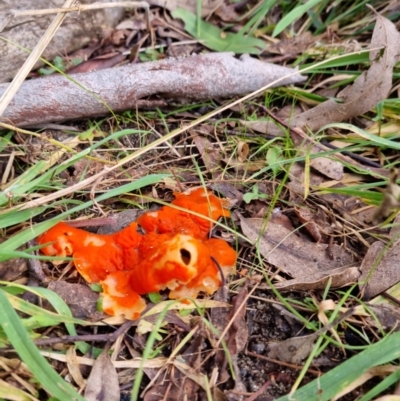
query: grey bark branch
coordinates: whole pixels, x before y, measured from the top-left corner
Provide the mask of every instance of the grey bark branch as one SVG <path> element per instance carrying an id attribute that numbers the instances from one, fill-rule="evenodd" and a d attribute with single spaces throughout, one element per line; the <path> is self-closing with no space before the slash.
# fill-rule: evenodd
<path id="1" fill-rule="evenodd" d="M 14 10 L 26 11 L 32 9 L 36 10 L 62 7 L 65 0 L 0 0 L 0 27 L 5 26 L 4 30 L 0 33 L 0 53 L 1 57 L 0 70 L 0 82 L 5 82 L 11 79 L 27 58 L 28 54 L 23 48 L 32 50 L 53 19 L 54 15 L 37 16 L 21 15 L 11 19 Z M 76 13 L 69 14 L 43 54 L 44 59 L 52 60 L 56 55 L 66 54 L 83 47 L 92 40 L 101 37 L 104 29 L 115 25 L 121 18 L 124 12 L 122 8 L 104 10 L 100 9 L 81 13 L 78 18 Z M 81 4 L 92 3 L 92 0 L 80 0 Z M 39 61 L 34 68 L 44 64 Z M 105 0 L 98 0 L 99 3 Z"/>
<path id="2" fill-rule="evenodd" d="M 110 109 L 116 112 L 136 108 L 142 100 L 157 96 L 165 99 L 178 98 L 193 100 L 203 100 L 213 98 L 226 98 L 248 94 L 278 79 L 291 75 L 281 80 L 277 86 L 300 82 L 305 79 L 293 69 L 266 63 L 247 56 L 236 59 L 231 53 L 212 53 L 203 55 L 196 55 L 179 59 L 170 59 L 140 64 L 131 64 L 95 72 L 77 74 L 70 76 L 75 82 L 61 75 L 57 75 L 25 81 L 0 120 L 20 126 L 31 126 L 39 123 L 60 121 L 98 116 L 109 113 Z M 8 84 L 0 84 L 0 97 L 6 88 Z"/>

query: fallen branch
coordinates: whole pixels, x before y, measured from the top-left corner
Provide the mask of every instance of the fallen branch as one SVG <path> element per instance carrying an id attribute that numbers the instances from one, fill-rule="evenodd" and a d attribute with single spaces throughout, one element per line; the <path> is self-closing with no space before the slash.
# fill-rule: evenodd
<path id="1" fill-rule="evenodd" d="M 140 64 L 134 64 L 93 72 L 77 74 L 67 77 L 58 75 L 26 81 L 12 100 L 1 119 L 21 127 L 46 122 L 100 116 L 112 111 L 117 112 L 151 104 L 147 98 L 151 97 L 159 102 L 159 96 L 165 100 L 180 98 L 194 100 L 203 100 L 213 98 L 227 98 L 252 92 L 282 77 L 292 74 L 289 78 L 281 80 L 279 84 L 283 85 L 300 82 L 304 80 L 300 73 L 292 75 L 296 70 L 263 62 L 245 55 L 238 59 L 229 53 L 211 53 L 203 55 L 196 55 L 185 58 L 171 59 Z M 0 84 L 0 96 L 4 92 L 8 84 Z"/>

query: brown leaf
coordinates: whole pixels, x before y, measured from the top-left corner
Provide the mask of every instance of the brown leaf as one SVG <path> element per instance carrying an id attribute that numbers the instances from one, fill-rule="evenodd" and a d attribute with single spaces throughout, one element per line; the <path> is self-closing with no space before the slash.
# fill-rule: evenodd
<path id="1" fill-rule="evenodd" d="M 95 292 L 85 285 L 70 283 L 63 281 L 58 281 L 56 282 L 49 282 L 48 288 L 58 294 L 67 304 L 69 306 L 74 317 L 84 319 L 88 318 L 95 319 L 101 317 L 101 313 L 97 311 L 97 303 L 99 295 Z"/>
<path id="2" fill-rule="evenodd" d="M 380 205 L 373 215 L 372 221 L 374 225 L 381 223 L 385 219 L 390 216 L 394 208 L 400 208 L 400 186 L 396 183 L 398 174 L 396 169 L 392 169 L 390 175 L 389 180 L 387 186 L 384 191 L 383 195 L 383 199 Z"/>
<path id="3" fill-rule="evenodd" d="M 320 334 L 317 332 L 310 335 L 300 337 L 296 337 L 290 338 L 277 344 L 274 344 L 268 355 L 269 358 L 278 359 L 285 362 L 296 364 L 300 364 L 311 352 L 313 348 L 315 340 L 317 339 Z"/>
<path id="4" fill-rule="evenodd" d="M 317 242 L 322 242 L 326 243 L 327 236 L 325 232 L 321 228 L 321 227 L 316 220 L 317 218 L 317 213 L 314 212 L 307 207 L 295 207 L 294 210 L 295 213 L 299 219 L 299 221 L 303 224 L 305 228 L 314 239 Z M 320 216 L 321 223 L 325 223 L 324 222 Z"/>
<path id="5" fill-rule="evenodd" d="M 118 54 L 113 53 L 107 57 L 102 56 L 97 58 L 88 60 L 67 70 L 68 74 L 69 74 L 98 71 L 104 69 L 109 68 L 114 66 L 126 58 L 122 53 L 116 53 Z"/>
<path id="6" fill-rule="evenodd" d="M 215 15 L 219 17 L 222 20 L 226 22 L 233 22 L 237 21 L 241 17 L 240 16 L 236 10 L 236 4 L 226 4 L 226 2 L 222 1 L 220 6 L 215 10 Z"/>
<path id="7" fill-rule="evenodd" d="M 369 249 L 362 263 L 361 268 L 362 273 L 359 279 L 360 287 L 363 292 L 363 299 L 369 299 L 386 290 L 395 284 L 400 281 L 400 270 L 398 267 L 400 248 L 400 240 L 397 240 L 388 250 L 383 242 L 379 241 L 374 242 Z"/>
<path id="8" fill-rule="evenodd" d="M 285 55 L 291 55 L 302 54 L 317 42 L 321 39 L 322 35 L 314 36 L 312 34 L 309 30 L 299 35 L 288 39 L 284 39 L 274 44 L 269 45 L 267 48 L 267 52 L 270 53 Z"/>
<path id="9" fill-rule="evenodd" d="M 368 304 L 368 310 L 373 312 L 375 316 L 367 317 L 368 323 L 376 327 L 377 326 L 381 325 L 385 331 L 389 331 L 394 329 L 399 330 L 400 320 L 400 314 L 398 306 L 393 305 L 389 303 L 385 305 L 374 305 Z M 377 320 L 379 321 L 379 325 L 377 325 Z"/>
<path id="10" fill-rule="evenodd" d="M 14 258 L 0 263 L 0 280 L 5 281 L 12 281 L 20 276 L 27 271 L 27 263 L 26 259 L 20 258 Z"/>
<path id="11" fill-rule="evenodd" d="M 370 51 L 370 60 L 371 64 L 370 68 L 357 78 L 353 83 L 337 94 L 340 104 L 331 99 L 309 110 L 290 120 L 290 125 L 300 127 L 307 126 L 312 130 L 316 130 L 329 123 L 336 122 L 340 122 L 362 114 L 370 110 L 381 101 L 387 98 L 392 85 L 392 71 L 398 57 L 398 45 L 400 42 L 400 34 L 397 30 L 395 25 L 389 20 L 377 14 L 377 21 L 373 33 L 370 46 L 371 49 L 384 48 Z"/>
<path id="12" fill-rule="evenodd" d="M 265 226 L 265 219 L 246 219 L 238 215 L 243 233 L 254 243 L 258 244 L 261 255 L 270 263 L 281 269 L 285 272 L 296 278 L 311 276 L 316 273 L 327 271 L 352 264 L 352 255 L 341 247 L 334 244 L 328 250 L 328 245 L 324 244 L 316 244 L 299 237 L 295 232 L 288 230 L 284 227 L 271 221 Z M 337 257 L 332 260 L 327 253 L 331 248 L 338 252 Z"/>
<path id="13" fill-rule="evenodd" d="M 330 178 L 336 180 L 340 181 L 343 177 L 343 172 L 344 168 L 342 163 L 338 161 L 333 160 L 327 157 L 319 157 L 311 159 L 310 164 L 312 168 Z M 294 131 L 291 131 L 291 136 L 294 143 L 299 151 L 299 155 L 314 154 L 320 153 L 326 151 L 326 147 L 323 146 L 317 143 L 306 135 L 305 132 L 298 128 Z M 300 137 L 299 133 L 303 134 Z"/>
<path id="14" fill-rule="evenodd" d="M 212 143 L 206 138 L 198 135 L 193 138 L 193 140 L 201 156 L 203 162 L 209 172 L 212 172 L 219 167 L 219 162 L 222 156 L 220 149 L 216 149 Z"/>
<path id="15" fill-rule="evenodd" d="M 243 197 L 243 194 L 237 188 L 237 186 L 235 186 L 229 183 L 222 181 L 218 182 L 210 185 L 210 188 L 220 193 L 224 198 L 228 198 L 229 202 L 232 204 L 236 204 L 241 202 Z"/>
<path id="16" fill-rule="evenodd" d="M 303 276 L 297 279 L 287 280 L 284 282 L 274 284 L 275 288 L 287 291 L 297 291 L 320 290 L 325 289 L 330 280 L 330 288 L 339 288 L 356 283 L 360 275 L 360 270 L 356 267 L 342 267 L 333 269 L 326 272 L 314 273 L 310 276 Z"/>
<path id="17" fill-rule="evenodd" d="M 270 347 L 272 346 L 268 355 L 269 358 L 278 359 L 285 362 L 299 364 L 306 358 L 307 358 L 313 349 L 315 340 L 322 334 L 334 328 L 337 324 L 351 316 L 354 312 L 354 308 L 350 308 L 343 313 L 333 321 L 331 323 L 327 324 L 317 331 L 309 335 L 290 338 L 277 344 L 271 344 Z M 334 305 L 333 300 L 331 305 Z"/>
<path id="18" fill-rule="evenodd" d="M 238 160 L 241 162 L 243 162 L 248 159 L 247 158 L 249 154 L 250 149 L 249 146 L 246 142 L 241 141 L 238 143 L 238 147 L 237 151 L 238 155 Z"/>
<path id="19" fill-rule="evenodd" d="M 104 350 L 97 359 L 94 364 L 88 379 L 84 394 L 87 401 L 120 401 L 120 391 L 117 372 L 108 354 L 108 350 Z"/>
<path id="20" fill-rule="evenodd" d="M 233 305 L 229 319 L 233 319 L 237 312 L 239 308 L 241 308 L 229 330 L 228 335 L 227 346 L 230 352 L 230 355 L 235 355 L 242 351 L 247 343 L 249 334 L 248 331 L 248 327 L 245 320 L 246 310 L 246 305 L 242 306 L 243 302 L 248 294 L 247 285 L 244 285 L 239 292 L 237 296 L 233 297 Z"/>
<path id="21" fill-rule="evenodd" d="M 194 338 L 183 354 L 181 356 L 180 360 L 184 362 L 180 364 L 178 369 L 169 369 L 167 374 L 160 374 L 156 382 L 146 393 L 144 397 L 144 401 L 160 401 L 161 399 L 167 401 L 184 400 L 184 399 L 196 401 L 198 399 L 197 394 L 199 386 L 195 379 L 200 376 L 205 376 L 198 373 L 200 365 L 202 352 L 201 352 L 204 340 L 202 334 L 198 334 Z"/>

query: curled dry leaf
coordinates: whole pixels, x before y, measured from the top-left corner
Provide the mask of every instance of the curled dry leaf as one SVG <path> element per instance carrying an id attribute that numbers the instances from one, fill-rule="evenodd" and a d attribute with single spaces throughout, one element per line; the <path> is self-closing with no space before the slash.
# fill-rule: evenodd
<path id="1" fill-rule="evenodd" d="M 68 370 L 73 379 L 78 386 L 82 389 L 84 388 L 86 384 L 86 380 L 82 376 L 74 345 L 67 350 L 66 354 L 66 358 Z"/>
<path id="2" fill-rule="evenodd" d="M 317 130 L 330 123 L 344 121 L 360 115 L 370 110 L 374 107 L 381 101 L 387 98 L 392 85 L 392 75 L 394 66 L 399 59 L 398 44 L 400 41 L 400 34 L 397 30 L 395 25 L 389 20 L 377 14 L 377 21 L 373 33 L 370 46 L 370 60 L 371 64 L 370 68 L 358 77 L 353 83 L 337 94 L 340 104 L 332 99 L 328 100 L 313 108 L 301 114 L 284 121 L 292 127 L 307 127 L 313 131 Z M 247 127 L 261 132 L 279 136 L 284 133 L 273 121 L 263 121 L 261 122 L 243 122 Z"/>
<path id="3" fill-rule="evenodd" d="M 392 85 L 392 72 L 395 64 L 399 57 L 398 50 L 398 44 L 400 41 L 400 34 L 397 30 L 395 25 L 389 20 L 377 14 L 377 21 L 373 33 L 370 46 L 371 50 L 370 55 L 370 60 L 371 64 L 370 68 L 357 78 L 354 83 L 338 93 L 337 97 L 342 103 L 338 103 L 333 100 L 329 100 L 319 105 L 312 109 L 301 114 L 290 121 L 291 125 L 300 127 L 307 126 L 312 130 L 316 130 L 329 123 L 343 121 L 362 114 L 370 110 L 381 101 L 387 98 Z"/>
<path id="4" fill-rule="evenodd" d="M 89 376 L 84 394 L 87 401 L 120 401 L 120 391 L 117 372 L 108 354 L 108 350 L 104 350 L 96 360 Z"/>
<path id="5" fill-rule="evenodd" d="M 249 154 L 250 149 L 248 144 L 246 142 L 240 141 L 238 144 L 237 152 L 238 154 L 238 158 L 239 162 L 244 162 L 247 158 Z"/>
<path id="6" fill-rule="evenodd" d="M 322 242 L 327 243 L 327 238 L 326 233 L 321 227 L 319 220 L 323 225 L 324 221 L 320 218 L 318 220 L 318 215 L 307 207 L 301 207 L 295 206 L 294 211 L 300 222 L 303 224 L 305 228 L 314 239 L 317 243 Z"/>
<path id="7" fill-rule="evenodd" d="M 79 81 L 80 86 L 63 76 L 59 75 L 24 82 L 6 110 L 2 118 L 19 126 L 27 126 L 43 122 L 90 117 L 107 114 L 112 110 L 116 112 L 135 108 L 148 103 L 145 98 L 156 95 L 165 98 L 182 98 L 196 100 L 229 97 L 250 93 L 282 77 L 282 81 L 273 86 L 284 85 L 303 81 L 304 77 L 298 74 L 289 77 L 295 70 L 263 62 L 245 55 L 237 59 L 230 53 L 210 53 L 201 55 L 195 55 L 185 58 L 169 59 L 138 64 L 131 64 L 104 70 L 74 75 L 74 80 Z M 0 84 L 0 97 L 9 85 Z"/>

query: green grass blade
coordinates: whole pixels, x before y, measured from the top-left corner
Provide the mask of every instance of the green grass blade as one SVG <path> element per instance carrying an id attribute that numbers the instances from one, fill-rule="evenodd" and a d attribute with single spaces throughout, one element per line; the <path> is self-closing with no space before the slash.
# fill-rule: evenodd
<path id="1" fill-rule="evenodd" d="M 196 15 L 182 8 L 178 8 L 171 14 L 175 18 L 183 19 L 185 26 L 185 30 L 198 40 L 202 41 L 205 46 L 213 50 L 220 52 L 233 52 L 237 54 L 243 53 L 256 54 L 260 54 L 265 47 L 264 41 L 256 38 L 223 31 L 213 25 L 201 20 L 198 21 Z"/>
<path id="2" fill-rule="evenodd" d="M 306 3 L 295 8 L 280 20 L 276 26 L 273 32 L 272 36 L 275 37 L 280 33 L 292 23 L 302 16 L 308 11 L 325 0 L 310 0 L 306 2 Z"/>
<path id="3" fill-rule="evenodd" d="M 0 316 L 0 324 L 14 348 L 22 360 L 28 367 L 36 379 L 43 387 L 48 392 L 60 400 L 82 401 L 86 400 L 81 396 L 66 382 L 56 373 L 44 357 L 40 353 L 30 338 L 27 332 L 21 323 L 19 317 L 9 302 L 7 297 L 4 291 L 0 289 L 0 305 L 2 306 Z"/>
<path id="4" fill-rule="evenodd" d="M 22 222 L 28 221 L 35 216 L 42 213 L 46 210 L 46 207 L 39 207 L 32 210 L 14 211 L 7 214 L 1 216 L 0 223 L 0 229 L 3 228 L 9 227 L 9 226 L 18 224 Z"/>
<path id="5" fill-rule="evenodd" d="M 398 370 L 386 377 L 378 384 L 359 399 L 358 401 L 369 401 L 374 398 L 380 395 L 381 394 L 391 386 L 400 381 L 400 370 Z"/>
<path id="6" fill-rule="evenodd" d="M 36 237 L 67 217 L 71 214 L 85 209 L 93 205 L 94 201 L 88 201 L 62 213 L 56 217 L 35 225 L 26 230 L 19 233 L 0 244 L 0 262 L 10 258 L 10 253 L 30 240 Z M 154 175 L 149 175 L 131 183 L 122 186 L 111 190 L 99 196 L 95 200 L 96 202 L 100 202 L 106 199 L 116 196 L 154 184 L 158 182 L 169 175 L 167 174 L 152 174 Z"/>
<path id="7" fill-rule="evenodd" d="M 329 128 L 337 128 L 351 131 L 357 134 L 361 137 L 370 141 L 370 146 L 386 147 L 393 149 L 400 150 L 400 143 L 386 139 L 382 137 L 372 134 L 366 131 L 351 124 L 343 123 L 332 123 L 334 124 L 329 124 L 320 129 L 317 134 Z"/>
<path id="8" fill-rule="evenodd" d="M 276 401 L 329 401 L 358 378 L 369 369 L 373 367 L 394 361 L 400 357 L 400 332 L 397 332 L 370 346 L 365 350 L 336 367 L 298 390 L 294 393 L 280 398 Z"/>
<path id="9" fill-rule="evenodd" d="M 69 319 L 73 318 L 72 312 L 69 307 L 61 297 L 55 292 L 45 288 L 35 288 L 36 292 L 37 292 L 47 299 L 47 300 L 61 316 L 67 317 Z M 84 354 L 89 351 L 90 345 L 84 342 L 81 341 L 75 342 L 76 348 Z M 73 336 L 77 335 L 74 323 L 69 323 L 65 320 L 65 326 L 69 334 L 69 335 Z"/>
<path id="10" fill-rule="evenodd" d="M 40 161 L 29 168 L 17 178 L 17 180 L 10 186 L 0 193 L 0 205 L 6 205 L 9 201 L 10 197 L 16 198 L 24 194 L 34 187 L 47 178 L 46 176 L 42 176 L 38 179 L 34 179 L 37 175 L 41 173 L 48 163 L 45 161 Z"/>

